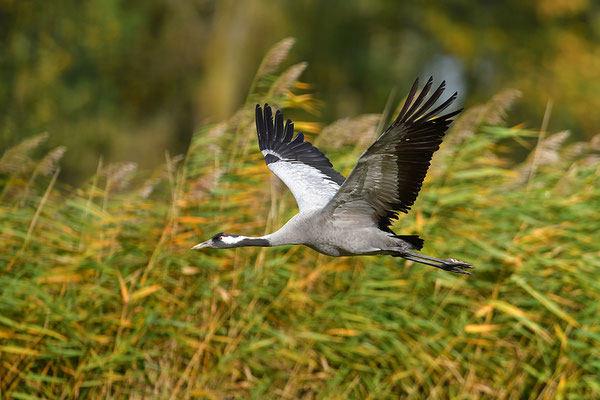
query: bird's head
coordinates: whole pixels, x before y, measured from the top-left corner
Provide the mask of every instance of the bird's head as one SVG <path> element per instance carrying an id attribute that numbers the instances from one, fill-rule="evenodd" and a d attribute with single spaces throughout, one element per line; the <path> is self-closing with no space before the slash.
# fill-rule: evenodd
<path id="1" fill-rule="evenodd" d="M 194 246 L 192 249 L 211 248 L 228 248 L 239 247 L 241 243 L 246 237 L 239 235 L 235 235 L 223 232 L 222 232 L 215 235 L 210 239 Z"/>

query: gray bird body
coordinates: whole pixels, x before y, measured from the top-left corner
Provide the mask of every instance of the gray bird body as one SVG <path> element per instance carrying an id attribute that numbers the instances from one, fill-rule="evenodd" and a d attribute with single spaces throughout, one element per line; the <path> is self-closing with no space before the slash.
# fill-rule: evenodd
<path id="1" fill-rule="evenodd" d="M 291 244 L 305 245 L 321 253 L 331 256 L 341 256 L 387 254 L 391 252 L 399 252 L 412 249 L 409 243 L 397 238 L 392 234 L 383 231 L 374 225 L 361 225 L 360 221 L 344 220 L 337 219 L 330 213 L 322 209 L 311 209 L 298 213 L 293 217 L 279 230 L 271 234 L 261 237 L 270 241 L 273 246 Z"/>
<path id="2" fill-rule="evenodd" d="M 274 120 L 270 106 L 256 107 L 256 122 L 259 146 L 268 167 L 290 189 L 298 204 L 299 212 L 276 232 L 260 237 L 250 237 L 220 233 L 193 248 L 227 248 L 253 246 L 305 245 L 321 253 L 332 256 L 374 255 L 378 254 L 395 256 L 456 273 L 471 274 L 465 270 L 473 268 L 469 263 L 451 258 L 442 259 L 415 252 L 423 247 L 423 240 L 415 235 L 396 235 L 391 229 L 392 221 L 398 217 L 398 212 L 407 213 L 416 199 L 428 169 L 432 155 L 438 148 L 453 116 L 461 110 L 439 116 L 456 98 L 456 93 L 436 108 L 432 107 L 444 91 L 444 82 L 427 98 L 432 82 L 431 78 L 417 96 L 418 80 L 414 83 L 403 107 L 395 121 L 361 156 L 349 176 L 345 178 L 333 168 L 326 156 L 304 139 L 302 132 L 294 136 L 293 123 L 288 119 L 284 127 L 282 114 L 277 110 Z"/>

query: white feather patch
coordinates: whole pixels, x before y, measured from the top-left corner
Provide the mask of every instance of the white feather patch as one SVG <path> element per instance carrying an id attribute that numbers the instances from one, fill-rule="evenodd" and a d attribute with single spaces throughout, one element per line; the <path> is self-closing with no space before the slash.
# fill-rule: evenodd
<path id="1" fill-rule="evenodd" d="M 241 236 L 226 236 L 222 235 L 221 237 L 221 241 L 224 243 L 229 244 L 235 244 L 240 242 L 246 238 L 247 237 Z"/>
<path id="2" fill-rule="evenodd" d="M 294 162 L 279 161 L 268 164 L 268 168 L 277 176 L 278 176 L 291 191 L 298 204 L 300 211 L 311 208 L 320 208 L 324 207 L 339 189 L 339 185 L 317 169 L 300 162 Z M 275 152 L 271 154 L 277 155 Z"/>
<path id="3" fill-rule="evenodd" d="M 269 149 L 266 149 L 261 151 L 261 153 L 264 155 L 262 156 L 273 155 L 283 160 L 286 160 L 281 155 L 274 151 Z"/>

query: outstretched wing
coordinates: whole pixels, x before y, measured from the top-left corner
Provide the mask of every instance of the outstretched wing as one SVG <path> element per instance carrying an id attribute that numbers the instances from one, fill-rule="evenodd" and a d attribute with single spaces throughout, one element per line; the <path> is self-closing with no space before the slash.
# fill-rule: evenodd
<path id="1" fill-rule="evenodd" d="M 326 207 L 326 211 L 332 213 L 337 219 L 352 222 L 373 223 L 383 230 L 391 232 L 390 225 L 398 216 L 398 212 L 407 213 L 416 200 L 429 166 L 433 154 L 438 148 L 453 116 L 457 115 L 461 110 L 439 116 L 456 98 L 457 92 L 435 109 L 430 110 L 445 89 L 445 81 L 426 99 L 433 82 L 431 77 L 415 100 L 418 84 L 418 78 L 415 82 L 399 115 L 389 128 L 362 154 L 353 170 L 339 190 Z"/>
<path id="2" fill-rule="evenodd" d="M 258 136 L 259 146 L 268 167 L 290 190 L 295 198 L 301 212 L 310 208 L 322 208 L 327 204 L 339 189 L 345 179 L 340 173 L 333 169 L 331 164 L 327 157 L 309 142 L 304 141 L 304 135 L 300 132 L 293 138 L 294 126 L 291 120 L 287 120 L 284 128 L 283 117 L 280 111 L 276 112 L 274 122 L 271 107 L 265 103 L 264 114 L 260 106 L 256 105 L 256 124 Z"/>

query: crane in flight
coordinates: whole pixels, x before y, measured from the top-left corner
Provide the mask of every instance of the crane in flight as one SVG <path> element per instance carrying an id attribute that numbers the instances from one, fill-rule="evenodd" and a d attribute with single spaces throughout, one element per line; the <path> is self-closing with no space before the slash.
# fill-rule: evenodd
<path id="1" fill-rule="evenodd" d="M 471 264 L 452 258 L 442 259 L 418 253 L 425 241 L 416 235 L 396 235 L 390 227 L 400 212 L 407 213 L 417 198 L 434 152 L 438 149 L 452 119 L 460 110 L 440 115 L 458 97 L 456 92 L 436 108 L 432 107 L 445 90 L 445 81 L 428 97 L 433 81 L 431 77 L 417 96 L 418 78 L 414 83 L 398 116 L 376 141 L 363 153 L 347 178 L 334 169 L 327 157 L 309 142 L 305 141 L 302 133 L 294 134 L 294 124 L 289 120 L 285 123 L 281 112 L 277 111 L 273 120 L 271 107 L 267 104 L 263 108 L 256 106 L 256 124 L 259 146 L 268 168 L 291 190 L 300 211 L 276 232 L 259 237 L 249 237 L 221 232 L 202 243 L 196 245 L 191 249 L 210 248 L 222 249 L 250 246 L 268 247 L 286 245 L 305 245 L 328 256 L 391 255 L 452 272 L 470 275 Z"/>

